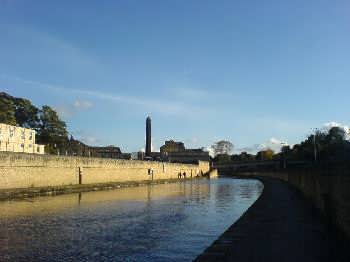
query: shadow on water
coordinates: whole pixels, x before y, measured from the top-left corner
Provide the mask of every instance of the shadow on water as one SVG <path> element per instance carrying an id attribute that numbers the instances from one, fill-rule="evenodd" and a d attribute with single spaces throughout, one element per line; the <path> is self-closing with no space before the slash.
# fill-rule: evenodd
<path id="1" fill-rule="evenodd" d="M 79 260 L 150 261 L 165 261 L 192 260 L 199 254 L 233 223 L 238 219 L 241 215 L 258 197 L 262 190 L 262 184 L 256 180 L 245 180 L 226 178 L 210 180 L 195 180 L 176 183 L 146 186 L 106 191 L 100 191 L 50 197 L 40 197 L 29 200 L 0 202 L 0 261 L 40 259 L 46 261 Z"/>

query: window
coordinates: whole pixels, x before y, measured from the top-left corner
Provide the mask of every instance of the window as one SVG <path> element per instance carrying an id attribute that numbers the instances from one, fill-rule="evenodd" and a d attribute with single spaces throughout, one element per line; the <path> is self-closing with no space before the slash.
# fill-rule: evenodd
<path id="1" fill-rule="evenodd" d="M 14 128 L 9 127 L 9 133 L 10 137 L 13 137 L 14 135 Z"/>
<path id="2" fill-rule="evenodd" d="M 29 140 L 32 140 L 33 138 L 33 132 L 30 132 Z"/>
<path id="3" fill-rule="evenodd" d="M 21 137 L 24 141 L 25 137 L 25 131 L 23 128 L 21 131 Z"/>

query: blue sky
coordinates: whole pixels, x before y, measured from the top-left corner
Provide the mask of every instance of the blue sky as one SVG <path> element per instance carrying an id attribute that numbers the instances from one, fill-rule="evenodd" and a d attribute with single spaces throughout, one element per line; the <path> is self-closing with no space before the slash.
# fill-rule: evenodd
<path id="1" fill-rule="evenodd" d="M 153 143 L 156 150 L 167 139 L 183 140 L 188 147 L 206 147 L 220 139 L 228 139 L 234 143 L 236 150 L 256 148 L 260 144 L 273 144 L 277 141 L 286 141 L 291 144 L 298 142 L 311 133 L 312 129 L 333 121 L 345 125 L 350 123 L 349 99 L 350 95 L 350 1 L 301 0 L 285 1 L 277 0 L 225 1 L 190 0 L 63 1 L 48 1 L 0 0 L 0 89 L 16 96 L 30 98 L 37 106 L 48 104 L 57 109 L 66 122 L 71 133 L 89 143 L 99 145 L 114 144 L 121 147 L 123 151 L 137 151 L 144 146 L 144 131 L 146 114 L 151 114 L 153 121 Z"/>

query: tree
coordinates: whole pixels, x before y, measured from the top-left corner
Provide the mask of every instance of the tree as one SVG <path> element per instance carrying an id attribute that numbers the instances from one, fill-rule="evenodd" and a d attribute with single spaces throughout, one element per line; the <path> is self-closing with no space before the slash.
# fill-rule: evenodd
<path id="1" fill-rule="evenodd" d="M 230 155 L 232 152 L 234 147 L 232 143 L 230 141 L 222 140 L 215 143 L 211 146 L 212 150 L 213 150 L 214 156 L 221 155 L 225 155 L 223 154 Z"/>
<path id="2" fill-rule="evenodd" d="M 341 143 L 345 140 L 346 136 L 346 134 L 345 130 L 338 127 L 333 127 L 329 130 L 328 134 L 327 139 L 328 137 L 328 142 L 333 143 Z"/>
<path id="3" fill-rule="evenodd" d="M 291 151 L 291 149 L 289 145 L 284 145 L 286 146 L 282 146 L 281 151 L 281 152 L 285 154 L 289 154 Z"/>
<path id="4" fill-rule="evenodd" d="M 6 100 L 2 100 L 1 98 L 0 103 L 0 122 L 3 123 L 11 125 L 15 125 L 17 124 L 16 121 L 14 109 L 14 105 L 12 101 Z"/>
<path id="5" fill-rule="evenodd" d="M 324 140 L 323 150 L 321 152 L 320 150 L 320 155 L 321 159 L 332 160 L 330 161 L 338 160 L 342 160 L 349 159 L 350 143 L 347 139 L 347 135 L 344 129 L 337 127 L 332 127 L 329 131 Z"/>
<path id="6" fill-rule="evenodd" d="M 88 146 L 72 137 L 68 140 L 68 133 L 66 127 L 66 123 L 60 119 L 56 111 L 48 106 L 44 106 L 40 109 L 33 105 L 30 100 L 22 98 L 16 98 L 4 92 L 0 92 L 0 123 L 4 123 L 12 125 L 16 125 L 27 128 L 31 128 L 37 131 L 36 139 L 37 143 L 46 145 L 45 149 L 47 153 L 56 154 L 59 152 L 63 154 L 65 153 L 83 155 L 86 150 L 85 150 Z"/>
<path id="7" fill-rule="evenodd" d="M 17 124 L 21 126 L 21 127 L 32 128 L 37 130 L 39 126 L 39 116 L 38 118 L 39 109 L 33 105 L 32 104 L 30 100 L 20 98 L 16 98 L 14 99 L 15 103 L 15 115 L 17 123 Z"/>
<path id="8" fill-rule="evenodd" d="M 246 152 L 242 152 L 238 155 L 239 154 L 233 155 L 231 156 L 231 160 L 234 161 L 250 161 L 255 160 L 255 156 Z"/>
<path id="9" fill-rule="evenodd" d="M 0 95 L 0 123 L 3 123 L 11 125 L 15 125 L 17 124 L 15 114 L 15 107 L 14 103 L 11 98 L 13 98 L 7 94 L 3 92 L 1 92 Z"/>
<path id="10" fill-rule="evenodd" d="M 316 151 L 316 158 L 317 162 L 341 161 L 349 159 L 350 151 L 350 143 L 347 139 L 346 131 L 342 128 L 338 127 L 333 127 L 327 132 L 317 131 L 315 134 L 311 135 L 304 141 L 294 146 L 291 152 L 287 152 L 286 154 L 291 156 L 290 159 L 308 161 L 314 161 Z"/>
<path id="11" fill-rule="evenodd" d="M 68 133 L 66 129 L 66 123 L 60 119 L 56 111 L 46 105 L 42 107 L 39 113 L 40 125 L 38 131 L 38 142 L 47 145 L 47 149 L 49 153 L 54 153 L 56 151 L 65 147 L 68 141 Z"/>
<path id="12" fill-rule="evenodd" d="M 272 160 L 274 155 L 274 151 L 270 149 L 266 149 L 268 150 L 259 151 L 256 156 L 257 160 Z"/>
<path id="13" fill-rule="evenodd" d="M 17 125 L 23 127 L 37 129 L 38 127 L 38 109 L 30 101 L 26 99 L 18 98 L 12 96 L 4 92 L 0 92 L 0 122 L 12 125 Z"/>
<path id="14" fill-rule="evenodd" d="M 219 154 L 215 156 L 214 161 L 217 163 L 222 164 L 231 162 L 231 158 L 230 155 L 226 154 Z"/>

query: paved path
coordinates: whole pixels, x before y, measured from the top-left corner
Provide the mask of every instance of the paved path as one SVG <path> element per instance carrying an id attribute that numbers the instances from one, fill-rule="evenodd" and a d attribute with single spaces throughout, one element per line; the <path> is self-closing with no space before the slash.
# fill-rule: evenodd
<path id="1" fill-rule="evenodd" d="M 339 253 L 336 249 L 336 243 L 327 232 L 327 228 L 317 212 L 308 204 L 298 192 L 283 182 L 275 179 L 266 178 L 262 178 L 264 185 L 264 190 L 261 196 L 249 210 L 217 240 L 200 256 L 195 261 L 257 261 L 268 262 L 275 261 L 282 262 L 287 261 L 300 262 L 305 261 L 309 262 L 318 261 L 341 261 Z"/>

